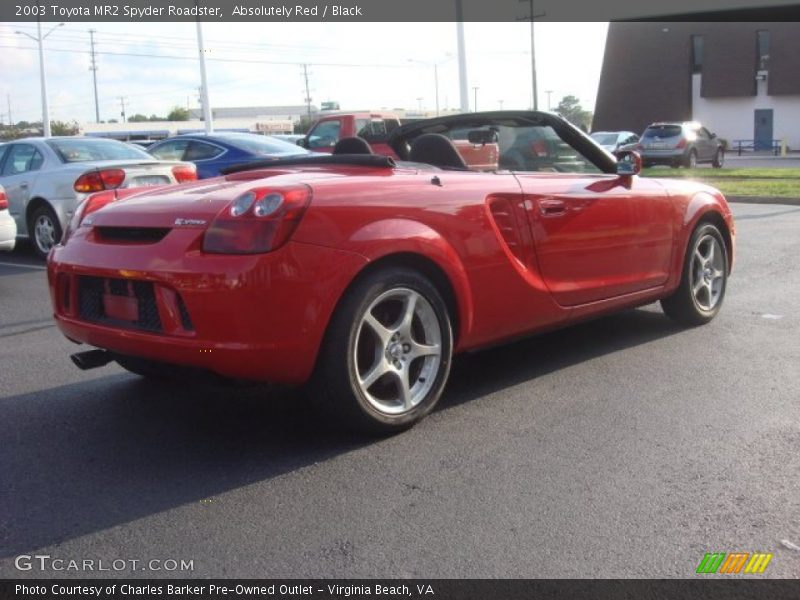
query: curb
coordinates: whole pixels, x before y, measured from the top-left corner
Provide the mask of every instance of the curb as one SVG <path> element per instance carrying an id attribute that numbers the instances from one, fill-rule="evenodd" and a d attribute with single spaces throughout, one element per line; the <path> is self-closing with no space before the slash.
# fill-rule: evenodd
<path id="1" fill-rule="evenodd" d="M 725 195 L 726 200 L 731 203 L 771 204 L 778 204 L 785 205 L 800 206 L 800 198 L 775 197 L 759 196 L 731 196 Z"/>

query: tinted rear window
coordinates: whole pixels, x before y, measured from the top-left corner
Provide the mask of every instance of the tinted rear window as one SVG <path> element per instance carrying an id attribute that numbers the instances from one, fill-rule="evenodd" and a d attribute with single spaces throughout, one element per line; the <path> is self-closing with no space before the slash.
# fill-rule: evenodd
<path id="1" fill-rule="evenodd" d="M 651 138 L 655 137 L 664 138 L 679 136 L 682 132 L 682 127 L 679 125 L 661 125 L 657 126 L 651 126 L 647 128 L 642 137 L 645 138 Z"/>
<path id="2" fill-rule="evenodd" d="M 48 142 L 62 161 L 68 163 L 104 160 L 131 160 L 148 159 L 152 161 L 153 157 L 143 150 L 124 143 L 112 140 L 98 140 L 74 138 L 75 139 L 55 139 Z"/>

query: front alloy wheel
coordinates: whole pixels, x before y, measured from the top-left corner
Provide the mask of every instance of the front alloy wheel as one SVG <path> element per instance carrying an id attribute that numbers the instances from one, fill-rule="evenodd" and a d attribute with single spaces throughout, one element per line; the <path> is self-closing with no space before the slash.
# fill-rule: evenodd
<path id="1" fill-rule="evenodd" d="M 698 325 L 706 323 L 715 317 L 721 306 L 726 288 L 728 272 L 728 261 L 725 243 L 717 227 L 709 223 L 702 223 L 693 233 L 685 260 L 680 286 L 673 295 L 660 301 L 666 315 L 687 325 Z"/>
<path id="2" fill-rule="evenodd" d="M 390 433 L 406 429 L 420 420 L 432 410 L 441 395 L 449 373 L 452 351 L 452 334 L 448 309 L 438 289 L 419 272 L 403 267 L 388 267 L 359 278 L 345 294 L 331 321 L 322 346 L 310 388 L 312 401 L 328 416 L 348 428 L 374 433 Z"/>

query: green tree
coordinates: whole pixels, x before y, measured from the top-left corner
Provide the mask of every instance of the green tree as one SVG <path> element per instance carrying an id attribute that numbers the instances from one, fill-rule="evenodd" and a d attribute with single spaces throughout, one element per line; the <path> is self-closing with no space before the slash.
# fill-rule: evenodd
<path id="1" fill-rule="evenodd" d="M 128 122 L 144 122 L 148 120 L 146 116 L 138 113 L 133 115 L 128 118 Z"/>
<path id="2" fill-rule="evenodd" d="M 185 108 L 179 106 L 175 106 L 170 112 L 167 116 L 167 120 L 172 121 L 189 121 L 189 111 Z"/>
<path id="3" fill-rule="evenodd" d="M 296 134 L 306 134 L 310 128 L 314 121 L 306 116 L 304 116 L 300 118 L 300 120 L 295 122 L 293 128 L 293 132 Z"/>
<path id="4" fill-rule="evenodd" d="M 587 111 L 583 109 L 578 98 L 573 95 L 567 95 L 562 98 L 555 110 L 556 112 L 575 125 L 581 127 L 588 129 L 590 127 L 593 115 L 592 111 Z"/>
<path id="5" fill-rule="evenodd" d="M 51 133 L 55 136 L 67 136 L 79 134 L 79 127 L 77 121 L 66 122 L 54 120 L 51 123 Z"/>

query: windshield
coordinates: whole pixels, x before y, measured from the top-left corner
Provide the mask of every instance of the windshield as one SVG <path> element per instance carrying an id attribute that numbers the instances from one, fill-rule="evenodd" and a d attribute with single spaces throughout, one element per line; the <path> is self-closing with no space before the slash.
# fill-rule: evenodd
<path id="1" fill-rule="evenodd" d="M 615 145 L 617 142 L 617 134 L 611 133 L 594 133 L 590 135 L 598 144 L 603 145 Z"/>
<path id="2" fill-rule="evenodd" d="M 68 139 L 55 139 L 47 141 L 62 161 L 66 163 L 71 163 L 104 160 L 138 160 L 143 159 L 152 161 L 153 157 L 143 150 L 118 141 L 112 140 L 72 138 Z"/>
<path id="3" fill-rule="evenodd" d="M 272 156 L 278 155 L 285 156 L 308 154 L 307 150 L 295 144 L 268 136 L 242 134 L 238 135 L 218 135 L 221 140 L 246 152 L 257 155 Z"/>

